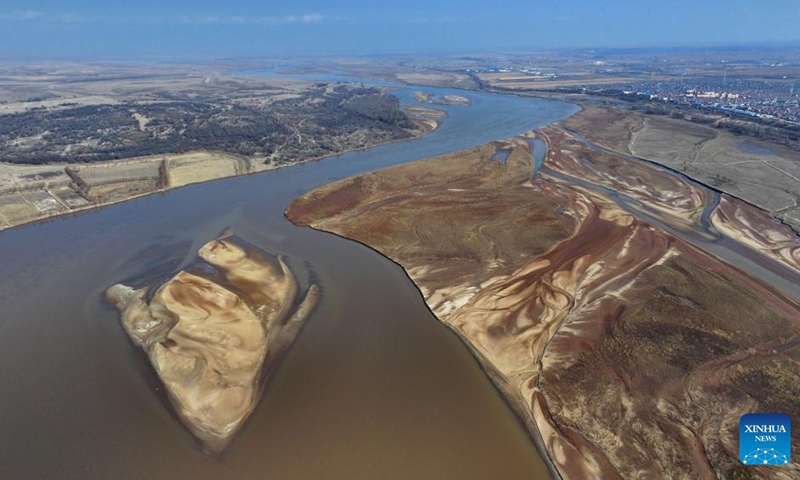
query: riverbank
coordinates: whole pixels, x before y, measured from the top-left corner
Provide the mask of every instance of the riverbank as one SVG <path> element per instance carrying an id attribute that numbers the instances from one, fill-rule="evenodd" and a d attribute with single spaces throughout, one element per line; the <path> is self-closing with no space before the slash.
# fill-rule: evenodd
<path id="1" fill-rule="evenodd" d="M 511 142 L 497 142 L 428 161 L 420 161 L 357 177 L 323 187 L 295 201 L 285 214 L 293 223 L 304 225 L 354 241 L 381 254 L 402 268 L 417 287 L 430 312 L 470 351 L 479 367 L 491 381 L 500 396 L 515 414 L 537 449 L 552 478 L 562 478 L 556 465 L 552 460 L 536 422 L 525 400 L 506 372 L 499 370 L 472 337 L 447 320 L 448 314 L 467 302 L 479 288 L 473 285 L 509 267 L 498 262 L 507 258 L 516 258 L 525 251 L 545 252 L 554 242 L 569 236 L 575 226 L 571 217 L 556 215 L 557 203 L 541 199 L 541 203 L 531 203 L 530 188 L 518 185 L 529 175 L 531 165 L 518 148 L 528 143 L 522 140 Z M 473 244 L 470 237 L 498 230 L 502 240 L 490 241 L 491 245 L 508 250 L 498 254 L 486 245 Z M 537 219 L 549 226 L 513 232 L 503 227 L 520 221 L 531 222 Z M 379 218 L 370 215 L 372 221 L 365 224 L 362 214 L 350 215 L 360 209 L 359 204 L 369 211 L 377 206 Z M 510 150 L 503 166 L 498 162 L 484 162 L 502 149 Z M 435 219 L 445 214 L 453 227 L 437 228 Z M 388 197 L 352 204 L 349 200 L 371 197 L 371 192 Z M 440 215 L 431 212 L 426 201 L 434 198 L 441 209 Z M 420 237 L 438 240 L 437 245 L 430 249 L 420 244 Z M 420 232 L 414 225 L 416 220 L 429 231 Z M 453 285 L 453 279 L 460 277 L 466 282 Z M 413 219 L 408 215 L 414 209 L 420 217 Z M 415 204 L 394 208 L 407 200 Z M 471 195 L 475 187 L 482 191 Z M 393 221 L 400 222 L 385 229 Z M 481 257 L 475 265 L 474 256 Z M 496 230 L 484 222 L 497 226 Z M 424 258 L 424 262 L 410 260 Z M 476 182 L 487 188 L 477 187 Z"/>
<path id="2" fill-rule="evenodd" d="M 5 188 L 0 191 L 0 231 L 11 228 L 104 207 L 188 186 L 237 176 L 254 174 L 370 149 L 379 146 L 414 140 L 439 128 L 443 120 L 422 116 L 409 116 L 419 128 L 419 134 L 414 137 L 365 146 L 331 154 L 278 165 L 266 162 L 262 159 L 245 157 L 218 152 L 195 152 L 173 155 L 159 155 L 79 166 L 69 164 L 53 165 L 30 165 L 0 164 L 0 186 Z"/>
<path id="3" fill-rule="evenodd" d="M 378 472 L 387 479 L 434 478 L 443 480 L 528 479 L 547 472 L 526 433 L 463 344 L 432 317 L 403 270 L 353 242 L 292 225 L 283 216 L 286 206 L 303 193 L 344 177 L 467 148 L 497 138 L 505 138 L 570 115 L 576 108 L 569 104 L 471 92 L 472 106 L 447 108 L 449 117 L 435 132 L 413 141 L 384 146 L 314 162 L 180 188 L 145 198 L 0 233 L 0 261 L 7 275 L 0 279 L 2 382 L 16 386 L 1 397 L 7 447 L 0 454 L 0 476 L 12 478 L 58 478 L 66 469 L 85 479 L 102 479 L 109 470 L 126 480 L 145 476 L 155 479 L 191 477 L 201 480 L 275 478 L 371 479 Z M 118 313 L 101 299 L 105 289 L 114 284 L 157 284 L 187 266 L 200 248 L 227 226 L 259 250 L 281 254 L 304 285 L 308 280 L 321 286 L 321 301 L 277 370 L 264 397 L 231 447 L 213 462 L 199 451 L 194 439 L 164 405 L 164 387 L 120 327 Z M 31 361 L 30 351 L 48 351 L 47 362 Z M 84 432 L 79 442 L 63 442 L 77 431 Z"/>
<path id="4" fill-rule="evenodd" d="M 500 372 L 493 380 L 511 405 L 522 404 L 517 410 L 535 440 L 540 437 L 544 455 L 563 478 L 700 477 L 712 475 L 731 476 L 740 466 L 735 445 L 736 417 L 729 412 L 796 409 L 790 400 L 800 393 L 800 378 L 777 380 L 766 389 L 754 388 L 753 375 L 769 376 L 770 365 L 796 361 L 799 353 L 789 349 L 800 336 L 800 305 L 769 284 L 706 253 L 702 238 L 716 238 L 703 213 L 713 198 L 698 190 L 688 196 L 697 202 L 676 202 L 673 193 L 699 188 L 661 170 L 576 149 L 576 145 L 550 139 L 556 132 L 544 129 L 551 148 L 537 179 L 530 180 L 532 162 L 524 139 L 492 144 L 456 154 L 367 174 L 327 185 L 298 199 L 286 212 L 290 220 L 362 242 L 402 265 L 438 318 L 466 340 L 487 373 Z M 497 160 L 496 150 L 510 145 L 515 145 L 503 164 Z M 740 334 L 756 323 L 760 329 L 756 336 Z M 576 154 L 590 158 L 583 163 L 573 161 Z M 628 202 L 629 194 L 647 209 Z M 659 186 L 650 191 L 643 184 Z"/>
<path id="5" fill-rule="evenodd" d="M 582 112 L 559 124 L 581 134 L 594 144 L 624 154 L 635 155 L 676 170 L 725 193 L 754 205 L 787 223 L 796 231 L 800 230 L 800 206 L 796 203 L 800 190 L 800 151 L 765 139 L 747 135 L 736 135 L 724 129 L 660 115 L 652 115 L 630 110 L 627 104 L 614 103 L 610 100 L 574 97 L 584 105 Z"/>

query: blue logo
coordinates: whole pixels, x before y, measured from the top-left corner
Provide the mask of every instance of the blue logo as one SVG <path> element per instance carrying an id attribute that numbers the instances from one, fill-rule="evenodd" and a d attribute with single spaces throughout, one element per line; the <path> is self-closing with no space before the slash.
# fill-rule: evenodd
<path id="1" fill-rule="evenodd" d="M 740 419 L 739 439 L 740 461 L 747 465 L 787 465 L 791 460 L 791 421 L 789 416 L 784 414 L 745 414 Z"/>

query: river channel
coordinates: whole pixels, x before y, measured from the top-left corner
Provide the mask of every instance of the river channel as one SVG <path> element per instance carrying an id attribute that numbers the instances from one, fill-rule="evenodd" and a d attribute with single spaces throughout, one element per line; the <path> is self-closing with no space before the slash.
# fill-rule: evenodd
<path id="1" fill-rule="evenodd" d="M 0 232 L 0 478 L 7 479 L 386 479 L 549 479 L 549 474 L 527 433 L 488 380 L 464 345 L 431 315 L 414 285 L 398 266 L 364 246 L 329 234 L 291 225 L 283 215 L 288 204 L 303 193 L 334 180 L 396 164 L 452 152 L 492 140 L 504 139 L 575 113 L 576 105 L 520 97 L 425 88 L 437 95 L 456 94 L 470 98 L 471 106 L 443 106 L 449 115 L 440 128 L 422 138 L 263 173 L 195 185 L 99 209 Z M 265 395 L 239 436 L 220 459 L 205 456 L 163 403 L 163 391 L 143 355 L 127 340 L 115 311 L 101 299 L 103 290 L 117 282 L 136 283 L 166 278 L 193 260 L 199 247 L 228 227 L 244 240 L 268 252 L 285 255 L 303 283 L 312 280 L 322 287 L 323 298 L 269 385 Z M 395 92 L 410 105 L 412 88 Z"/>

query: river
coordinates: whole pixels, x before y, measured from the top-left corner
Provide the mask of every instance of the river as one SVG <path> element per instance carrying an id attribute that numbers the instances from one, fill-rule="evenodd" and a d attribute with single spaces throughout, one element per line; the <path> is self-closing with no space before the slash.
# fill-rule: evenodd
<path id="1" fill-rule="evenodd" d="M 699 190 L 704 191 L 711 201 L 706 203 L 699 222 L 682 229 L 675 228 L 668 223 L 659 219 L 660 214 L 656 211 L 620 192 L 587 181 L 561 174 L 545 167 L 546 173 L 572 185 L 577 185 L 607 195 L 625 211 L 703 250 L 710 255 L 726 262 L 746 272 L 751 276 L 772 286 L 786 295 L 800 302 L 800 274 L 785 265 L 754 250 L 734 239 L 720 234 L 712 224 L 711 216 L 720 203 L 722 192 L 696 180 L 679 171 L 661 165 L 651 160 L 613 151 L 592 143 L 576 132 L 567 130 L 562 127 L 555 127 L 571 135 L 590 149 L 636 162 L 642 163 L 675 177 Z"/>
<path id="2" fill-rule="evenodd" d="M 453 93 L 470 98 L 471 106 L 444 106 L 450 115 L 439 129 L 421 138 L 263 173 L 195 185 L 94 210 L 15 228 L 0 233 L 0 435 L 0 478 L 7 479 L 339 479 L 525 479 L 550 478 L 527 433 L 487 379 L 465 346 L 430 314 L 417 289 L 398 266 L 364 246 L 324 233 L 292 226 L 283 216 L 286 206 L 300 194 L 340 178 L 512 136 L 575 113 L 575 105 L 520 97 L 426 88 L 438 95 Z M 199 247 L 228 227 L 246 241 L 271 253 L 284 254 L 305 283 L 311 278 L 322 287 L 323 298 L 270 384 L 263 399 L 238 438 L 220 459 L 200 453 L 191 436 L 165 407 L 162 389 L 143 355 L 127 340 L 115 311 L 102 301 L 102 291 L 114 283 L 163 279 L 190 263 Z M 407 103 L 413 105 L 412 88 L 396 92 Z"/>

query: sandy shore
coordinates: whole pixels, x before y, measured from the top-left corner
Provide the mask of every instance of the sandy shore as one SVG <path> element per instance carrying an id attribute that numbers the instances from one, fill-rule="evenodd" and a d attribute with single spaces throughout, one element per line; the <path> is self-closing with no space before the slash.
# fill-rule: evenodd
<path id="1" fill-rule="evenodd" d="M 797 410 L 794 399 L 800 394 L 800 375 L 769 378 L 774 365 L 787 365 L 780 372 L 792 372 L 791 364 L 800 360 L 800 306 L 775 289 L 620 208 L 610 191 L 627 195 L 645 205 L 648 214 L 676 228 L 699 228 L 709 197 L 668 172 L 632 164 L 630 160 L 580 150 L 577 144 L 548 135 L 550 152 L 537 179 L 530 180 L 532 161 L 525 139 L 510 139 L 435 159 L 394 167 L 327 185 L 298 199 L 286 212 L 291 221 L 351 238 L 376 249 L 405 268 L 436 316 L 464 339 L 562 478 L 729 478 L 741 469 L 735 439 L 738 417 L 730 412 Z M 586 179 L 587 184 L 571 183 L 554 174 L 561 172 Z M 799 473 L 795 467 L 768 475 L 787 479 Z M 758 333 L 742 335 L 758 324 Z"/>
<path id="2" fill-rule="evenodd" d="M 438 98 L 431 93 L 421 91 L 417 91 L 412 94 L 414 99 L 420 102 L 441 105 L 469 105 L 471 101 L 467 98 L 459 95 L 451 95 L 453 94 L 444 95 Z"/>

